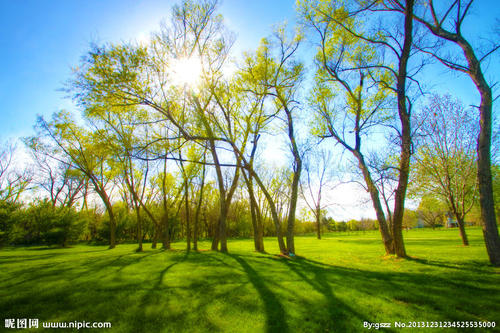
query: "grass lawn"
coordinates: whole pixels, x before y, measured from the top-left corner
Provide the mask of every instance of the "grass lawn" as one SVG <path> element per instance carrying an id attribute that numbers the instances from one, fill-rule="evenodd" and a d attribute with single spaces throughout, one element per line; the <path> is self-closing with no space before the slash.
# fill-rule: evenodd
<path id="1" fill-rule="evenodd" d="M 500 327 L 500 270 L 489 266 L 481 230 L 468 228 L 471 246 L 461 246 L 458 230 L 413 230 L 404 233 L 408 253 L 414 259 L 402 260 L 384 256 L 379 232 L 328 234 L 320 242 L 312 236 L 296 237 L 296 249 L 301 257 L 289 260 L 275 256 L 278 250 L 275 238 L 266 239 L 265 246 L 269 254 L 254 253 L 251 239 L 229 241 L 229 254 L 206 251 L 186 253 L 183 243 L 174 243 L 174 251 L 151 250 L 146 243 L 144 253 L 135 253 L 135 244 L 119 245 L 111 251 L 104 246 L 78 245 L 68 249 L 39 247 L 8 248 L 0 250 L 0 312 L 3 318 L 37 318 L 41 321 L 107 321 L 112 323 L 112 332 L 325 332 L 329 331 L 348 332 L 364 331 L 363 322 L 391 322 L 393 327 L 384 331 L 400 331 L 394 328 L 394 322 L 435 321 L 494 321 Z M 463 332 L 468 329 L 405 329 L 401 331 Z M 201 242 L 201 248 L 209 248 L 209 242 Z M 5 327 L 1 321 L 0 331 Z"/>

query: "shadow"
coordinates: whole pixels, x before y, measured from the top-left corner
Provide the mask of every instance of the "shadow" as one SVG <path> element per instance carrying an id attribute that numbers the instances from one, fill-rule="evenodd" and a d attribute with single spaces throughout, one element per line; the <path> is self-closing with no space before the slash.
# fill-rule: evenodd
<path id="1" fill-rule="evenodd" d="M 498 307 L 500 291 L 499 276 L 492 268 L 479 269 L 480 262 L 464 261 L 464 269 L 444 261 L 413 258 L 378 267 L 376 263 L 366 266 L 331 264 L 305 258 L 287 259 L 275 256 L 256 253 L 223 254 L 218 252 L 198 252 L 150 250 L 140 253 L 128 253 L 104 250 L 80 256 L 86 248 L 81 252 L 75 250 L 65 251 L 66 257 L 60 257 L 58 253 L 35 253 L 22 264 L 4 265 L 0 271 L 0 312 L 7 318 L 38 318 L 42 321 L 71 321 L 83 319 L 91 321 L 110 321 L 113 325 L 112 331 L 129 332 L 193 332 L 248 331 L 255 325 L 254 331 L 279 332 L 354 332 L 363 330 L 363 322 L 430 320 L 449 321 L 492 321 L 498 318 Z"/>
<path id="2" fill-rule="evenodd" d="M 289 331 L 287 323 L 285 319 L 285 311 L 283 306 L 279 300 L 266 285 L 263 278 L 244 260 L 242 256 L 227 253 L 226 255 L 234 259 L 241 266 L 263 302 L 266 316 L 266 332 L 282 332 L 284 333 Z"/>
<path id="3" fill-rule="evenodd" d="M 332 290 L 332 286 L 329 282 L 328 270 L 320 266 L 315 263 L 304 258 L 299 258 L 291 260 L 283 259 L 278 259 L 283 263 L 293 272 L 320 294 L 323 295 L 328 314 L 326 318 L 318 318 L 314 320 L 322 320 L 321 325 L 327 331 L 331 331 L 348 332 L 353 328 L 346 324 L 345 318 L 350 318 L 350 322 L 355 317 L 361 324 L 363 321 L 376 322 L 375 320 L 370 320 L 367 315 L 363 315 L 336 297 Z M 380 331 L 392 331 L 385 329 L 380 329 Z"/>
<path id="4" fill-rule="evenodd" d="M 184 255 L 181 259 L 172 263 L 164 268 L 160 273 L 160 275 L 158 280 L 153 289 L 157 289 L 161 285 L 164 278 L 164 277 L 171 268 L 183 262 L 187 259 L 190 252 L 188 251 L 186 251 Z"/>

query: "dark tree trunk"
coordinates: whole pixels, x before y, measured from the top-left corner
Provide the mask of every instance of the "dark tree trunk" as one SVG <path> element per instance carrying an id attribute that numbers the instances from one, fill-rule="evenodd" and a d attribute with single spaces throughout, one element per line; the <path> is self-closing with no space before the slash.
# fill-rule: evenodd
<path id="1" fill-rule="evenodd" d="M 203 168 L 202 175 L 202 179 L 199 192 L 199 198 L 198 203 L 196 208 L 194 224 L 193 241 L 193 248 L 196 252 L 198 249 L 198 243 L 199 221 L 202 203 L 203 201 L 203 195 L 205 180 L 205 175 L 206 169 L 204 163 Z"/>
<path id="2" fill-rule="evenodd" d="M 252 224 L 254 240 L 254 245 L 255 251 L 260 252 L 264 252 L 264 248 L 261 221 L 259 207 L 255 198 L 255 195 L 253 187 L 253 182 L 251 176 L 243 172 L 244 179 L 247 186 L 248 191 L 250 200 L 250 205 Z"/>
<path id="3" fill-rule="evenodd" d="M 491 263 L 496 266 L 500 266 L 500 238 L 498 233 L 498 229 L 494 204 L 493 189 L 491 169 L 491 151 L 490 153 L 492 130 L 492 93 L 491 88 L 487 83 L 482 72 L 479 61 L 476 57 L 471 45 L 462 38 L 458 40 L 458 44 L 463 50 L 469 65 L 469 74 L 480 93 L 481 99 L 479 110 L 480 114 L 480 130 L 477 147 L 478 159 L 478 172 L 477 170 L 479 193 L 479 200 L 481 211 L 481 217 L 483 233 L 487 252 Z"/>
<path id="4" fill-rule="evenodd" d="M 453 69 L 467 73 L 474 83 L 480 95 L 481 99 L 479 108 L 480 116 L 480 132 L 478 138 L 477 146 L 478 160 L 477 159 L 478 168 L 477 172 L 479 192 L 480 197 L 479 200 L 481 211 L 481 219 L 486 248 L 490 261 L 495 266 L 500 266 L 500 238 L 496 218 L 493 195 L 493 188 L 491 172 L 491 154 L 492 104 L 493 104 L 491 86 L 487 83 L 481 68 L 481 61 L 477 57 L 472 46 L 463 36 L 460 27 L 462 20 L 455 21 L 455 32 L 451 32 L 444 29 L 441 23 L 439 25 L 427 22 L 421 18 L 415 18 L 420 22 L 424 24 L 434 35 L 457 44 L 462 50 L 469 66 L 447 66 Z M 455 6 L 455 2 L 451 6 Z"/>
<path id="5" fill-rule="evenodd" d="M 465 229 L 465 225 L 464 218 L 458 214 L 456 214 L 457 221 L 461 237 L 462 241 L 464 246 L 468 246 L 469 244 L 467 236 Z"/>
<path id="6" fill-rule="evenodd" d="M 393 239 L 389 230 L 385 216 L 380 199 L 379 192 L 375 184 L 372 179 L 371 174 L 367 166 L 363 156 L 359 151 L 353 151 L 354 154 L 358 160 L 358 165 L 361 170 L 371 198 L 372 204 L 376 213 L 378 224 L 379 222 L 379 230 L 382 237 L 382 241 L 384 245 L 386 254 L 395 254 Z"/>
<path id="7" fill-rule="evenodd" d="M 216 251 L 218 250 L 219 238 L 219 233 L 220 217 L 217 221 L 217 223 L 213 226 L 212 231 L 213 229 L 212 235 L 212 239 L 211 250 Z"/>
<path id="8" fill-rule="evenodd" d="M 163 249 L 168 250 L 170 250 L 171 246 L 170 245 L 170 236 L 169 223 L 169 219 L 168 212 L 165 212 L 163 216 L 162 231 L 162 241 Z"/>
<path id="9" fill-rule="evenodd" d="M 189 188 L 187 178 L 186 178 L 184 183 L 185 189 L 185 213 L 186 223 L 185 227 L 186 233 L 186 247 L 187 251 L 190 251 L 191 247 L 191 234 L 190 217 L 189 196 Z"/>
<path id="10" fill-rule="evenodd" d="M 321 210 L 319 206 L 317 207 L 316 208 L 316 213 L 315 215 L 316 219 L 317 235 L 317 239 L 320 240 L 321 238 Z"/>
<path id="11" fill-rule="evenodd" d="M 142 225 L 142 221 L 140 211 L 140 206 L 136 205 L 136 209 L 137 225 L 137 231 L 138 247 L 136 251 L 138 252 L 142 252 L 143 250 L 143 240 Z"/>
<path id="12" fill-rule="evenodd" d="M 410 118 L 411 110 L 407 107 L 406 85 L 408 61 L 410 56 L 413 37 L 413 14 L 414 0 L 407 0 L 404 12 L 404 41 L 399 61 L 397 80 L 397 96 L 398 112 L 401 125 L 401 147 L 399 169 L 399 176 L 398 185 L 395 192 L 395 202 L 392 225 L 392 234 L 395 254 L 399 257 L 407 257 L 404 243 L 402 229 L 405 200 L 409 177 L 409 168 L 412 142 L 411 139 L 411 125 Z"/>
<path id="13" fill-rule="evenodd" d="M 287 247 L 288 253 L 295 254 L 294 235 L 294 230 L 296 210 L 298 195 L 299 184 L 301 175 L 302 167 L 302 161 L 295 137 L 293 119 L 292 112 L 283 102 L 284 109 L 287 117 L 288 131 L 288 135 L 294 160 L 294 170 L 292 182 L 291 195 L 288 212 L 287 231 L 286 239 L 287 243 Z"/>

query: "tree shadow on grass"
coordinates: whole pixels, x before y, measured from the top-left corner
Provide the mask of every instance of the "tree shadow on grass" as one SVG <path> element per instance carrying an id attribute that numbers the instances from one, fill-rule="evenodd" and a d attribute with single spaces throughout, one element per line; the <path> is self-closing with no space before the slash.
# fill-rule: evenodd
<path id="1" fill-rule="evenodd" d="M 285 333 L 289 331 L 285 316 L 285 311 L 283 305 L 276 296 L 266 285 L 263 279 L 256 270 L 251 267 L 242 257 L 234 254 L 226 254 L 230 257 L 237 261 L 238 263 L 243 269 L 247 275 L 249 280 L 255 288 L 264 304 L 266 319 L 266 332 L 281 332 Z"/>
<path id="2" fill-rule="evenodd" d="M 50 258 L 6 275 L 12 279 L 13 287 L 3 293 L 5 297 L 0 299 L 0 312 L 8 318 L 34 318 L 67 321 L 79 320 L 110 321 L 116 330 L 141 332 L 152 331 L 220 331 L 229 327 L 220 321 L 239 320 L 232 331 L 244 330 L 240 323 L 262 325 L 267 332 L 308 331 L 334 331 L 345 332 L 362 330 L 364 321 L 378 322 L 385 318 L 399 319 L 399 308 L 406 310 L 407 314 L 452 321 L 461 320 L 495 320 L 495 309 L 498 303 L 498 288 L 495 284 L 495 276 L 478 274 L 474 271 L 454 270 L 450 276 L 450 270 L 431 267 L 431 275 L 417 272 L 381 271 L 338 266 L 301 258 L 291 260 L 256 254 L 224 254 L 212 252 L 174 252 L 150 251 L 138 254 L 134 253 L 75 258 L 73 264 L 70 260 L 52 262 Z M 424 260 L 415 264 L 428 265 Z M 262 303 L 255 302 L 255 298 L 260 298 Z M 374 303 L 382 308 L 372 308 Z M 410 318 L 417 321 L 424 318 Z"/>
<path id="3" fill-rule="evenodd" d="M 407 272 L 383 272 L 364 270 L 331 265 L 309 259 L 300 258 L 290 261 L 279 259 L 286 265 L 300 276 L 315 289 L 329 299 L 331 295 L 332 288 L 348 288 L 369 297 L 373 297 L 402 305 L 420 312 L 425 308 L 425 313 L 438 316 L 440 320 L 452 321 L 475 320 L 494 320 L 490 318 L 498 301 L 497 286 L 491 286 L 492 279 L 483 279 L 477 285 L 478 280 L 470 281 L 470 276 L 459 274 L 452 276 L 445 274 L 427 274 Z M 370 317 L 365 314 L 358 318 L 366 320 Z"/>
<path id="4" fill-rule="evenodd" d="M 329 278 L 326 270 L 311 263 L 304 259 L 289 260 L 283 259 L 276 259 L 285 264 L 288 268 L 319 293 L 323 295 L 328 315 L 326 318 L 321 318 L 322 321 L 321 326 L 327 331 L 348 332 L 354 328 L 346 322 L 346 317 L 352 322 L 354 317 L 360 324 L 361 328 L 363 321 L 377 322 L 373 320 L 370 320 L 366 314 L 362 314 L 335 296 L 329 283 Z M 380 331 L 392 331 L 385 329 L 380 329 Z"/>

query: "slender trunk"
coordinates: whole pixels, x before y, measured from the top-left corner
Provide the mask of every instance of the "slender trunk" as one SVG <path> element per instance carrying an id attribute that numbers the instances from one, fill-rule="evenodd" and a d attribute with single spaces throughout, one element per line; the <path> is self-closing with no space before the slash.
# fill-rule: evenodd
<path id="1" fill-rule="evenodd" d="M 212 228 L 212 239 L 211 250 L 216 251 L 218 250 L 219 238 L 219 234 L 220 216 L 216 223 Z"/>
<path id="2" fill-rule="evenodd" d="M 137 231 L 138 247 L 137 252 L 142 252 L 143 250 L 143 240 L 142 225 L 142 221 L 140 211 L 140 206 L 136 204 L 136 208 L 137 226 Z"/>
<path id="3" fill-rule="evenodd" d="M 198 249 L 198 238 L 199 220 L 202 202 L 203 202 L 203 195 L 205 179 L 205 174 L 206 170 L 205 163 L 203 166 L 202 175 L 202 179 L 199 192 L 199 198 L 198 203 L 196 208 L 194 224 L 193 241 L 193 248 L 196 252 Z"/>
<path id="4" fill-rule="evenodd" d="M 172 247 L 170 245 L 169 214 L 169 210 L 167 196 L 166 180 L 167 174 L 167 160 L 165 157 L 164 161 L 163 172 L 162 184 L 163 206 L 162 237 L 163 249 L 168 250 Z"/>
<path id="5" fill-rule="evenodd" d="M 321 218 L 321 210 L 319 204 L 316 208 L 316 213 L 315 215 L 316 219 L 317 235 L 317 239 L 320 240 L 321 238 L 321 224 L 320 226 Z"/>
<path id="6" fill-rule="evenodd" d="M 186 246 L 187 251 L 190 251 L 191 247 L 191 238 L 190 217 L 189 196 L 189 188 L 187 178 L 186 178 L 184 183 L 185 187 L 185 208 L 186 228 Z"/>
<path id="7" fill-rule="evenodd" d="M 479 200 L 481 211 L 481 218 L 484 238 L 487 252 L 491 263 L 496 266 L 500 266 L 500 238 L 496 218 L 493 196 L 493 188 L 491 172 L 491 152 L 492 102 L 493 104 L 491 86 L 487 83 L 481 68 L 481 63 L 469 42 L 464 38 L 458 28 L 456 33 L 451 33 L 443 29 L 442 26 L 434 26 L 431 24 L 426 24 L 427 28 L 435 35 L 457 44 L 462 50 L 467 61 L 468 65 L 467 73 L 474 83 L 479 93 L 481 98 L 479 109 L 480 117 L 480 132 L 478 138 L 477 146 L 478 160 L 477 159 L 478 168 L 477 172 L 479 193 Z"/>
<path id="8" fill-rule="evenodd" d="M 106 192 L 104 191 L 99 190 L 99 189 L 96 185 L 95 187 L 96 191 L 101 198 L 105 206 L 108 213 L 109 218 L 110 232 L 110 242 L 109 249 L 111 249 L 115 248 L 116 244 L 116 222 L 111 203 L 109 198 Z"/>
<path id="9" fill-rule="evenodd" d="M 254 241 L 254 245 L 255 251 L 260 252 L 264 252 L 263 238 L 262 235 L 260 214 L 258 204 L 255 198 L 255 195 L 253 187 L 253 182 L 251 176 L 243 172 L 244 179 L 246 184 L 249 195 L 250 203 L 250 207 L 252 223 Z"/>
<path id="10" fill-rule="evenodd" d="M 294 230 L 296 209 L 298 197 L 298 192 L 300 179 L 302 168 L 302 162 L 295 138 L 294 129 L 293 119 L 291 111 L 288 107 L 284 105 L 284 109 L 287 117 L 288 129 L 288 135 L 294 160 L 294 169 L 291 192 L 291 195 L 288 212 L 287 233 L 286 237 L 288 253 L 295 254 L 294 236 Z"/>
<path id="11" fill-rule="evenodd" d="M 295 216 L 298 197 L 298 190 L 301 171 L 301 164 L 300 157 L 296 156 L 297 163 L 295 172 L 294 173 L 292 183 L 292 191 L 289 206 L 287 226 L 287 233 L 286 238 L 287 246 L 287 250 L 289 254 L 295 254 L 294 235 Z"/>
<path id="12" fill-rule="evenodd" d="M 407 106 L 406 93 L 407 66 L 411 51 L 413 36 L 413 14 L 414 0 L 407 0 L 404 12 L 404 40 L 401 54 L 399 58 L 399 62 L 397 80 L 397 94 L 398 112 L 401 125 L 401 147 L 399 169 L 399 176 L 398 185 L 395 192 L 395 202 L 392 225 L 392 234 L 395 254 L 399 257 L 407 257 L 403 239 L 402 228 L 404 211 L 404 207 L 409 176 L 409 168 L 411 152 L 411 134 L 410 111 Z"/>
<path id="13" fill-rule="evenodd" d="M 163 216 L 162 231 L 162 243 L 163 249 L 168 250 L 170 250 L 171 246 L 170 245 L 170 236 L 169 223 L 169 219 L 168 212 L 165 212 Z"/>
<path id="14" fill-rule="evenodd" d="M 152 249 L 156 249 L 157 247 L 158 231 L 158 229 L 156 225 L 155 224 L 153 231 L 152 239 L 152 243 L 151 247 Z"/>
<path id="15" fill-rule="evenodd" d="M 496 266 L 500 266 L 500 237 L 499 237 L 494 204 L 493 189 L 491 170 L 491 154 L 490 149 L 491 145 L 492 121 L 492 93 L 491 88 L 487 83 L 482 72 L 479 61 L 476 57 L 472 48 L 463 38 L 458 43 L 463 50 L 466 58 L 469 64 L 469 73 L 481 96 L 481 100 L 479 109 L 480 115 L 480 132 L 478 138 L 477 148 L 478 160 L 477 159 L 478 168 L 477 172 L 479 193 L 479 200 L 481 211 L 481 217 L 483 233 L 487 252 L 491 263 Z"/>
<path id="16" fill-rule="evenodd" d="M 116 223 L 114 215 L 112 211 L 112 209 L 108 209 L 108 213 L 110 226 L 110 242 L 109 249 L 111 249 L 115 248 L 116 244 Z"/>
<path id="17" fill-rule="evenodd" d="M 273 221 L 275 227 L 277 239 L 280 251 L 283 254 L 287 254 L 287 248 L 284 241 L 281 229 L 281 225 L 279 217 L 276 209 L 276 205 L 270 194 L 265 186 L 257 175 L 251 167 L 249 170 L 257 182 L 268 202 L 270 211 L 271 213 L 271 217 Z"/>
<path id="18" fill-rule="evenodd" d="M 235 144 L 232 141 L 231 144 L 235 153 L 243 162 L 245 167 L 248 171 L 251 177 L 255 179 L 257 183 L 264 195 L 268 203 L 272 218 L 276 231 L 277 238 L 279 247 L 282 254 L 287 254 L 287 249 L 282 236 L 281 225 L 278 214 L 276 209 L 276 205 L 269 192 L 264 184 L 258 176 L 251 164 L 244 160 L 243 156 Z"/>
<path id="19" fill-rule="evenodd" d="M 465 226 L 464 217 L 459 214 L 455 214 L 455 216 L 456 216 L 459 229 L 461 238 L 464 246 L 468 246 L 469 244 L 465 229 Z"/>
<path id="20" fill-rule="evenodd" d="M 371 174 L 367 166 L 363 156 L 359 151 L 353 151 L 354 154 L 358 160 L 358 165 L 361 170 L 371 198 L 372 204 L 376 213 L 377 218 L 379 225 L 379 230 L 381 234 L 383 243 L 385 248 L 386 254 L 395 254 L 394 248 L 393 239 L 390 232 L 388 227 L 383 209 L 381 204 L 379 192 L 375 184 L 372 179 Z"/>

